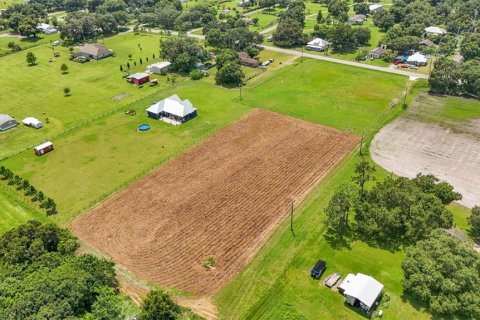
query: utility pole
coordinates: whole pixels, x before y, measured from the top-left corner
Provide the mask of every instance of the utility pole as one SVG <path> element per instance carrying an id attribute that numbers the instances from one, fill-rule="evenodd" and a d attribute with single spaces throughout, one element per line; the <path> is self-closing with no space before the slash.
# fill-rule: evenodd
<path id="1" fill-rule="evenodd" d="M 290 218 L 291 222 L 291 231 L 294 235 L 293 222 L 293 218 L 294 204 L 292 199 L 291 204 L 291 209 L 290 214 L 291 220 Z"/>
<path id="2" fill-rule="evenodd" d="M 239 89 L 240 99 L 242 102 L 242 83 L 240 80 Z"/>
<path id="3" fill-rule="evenodd" d="M 303 61 L 303 54 L 304 48 L 302 44 L 301 51 L 301 64 Z"/>
<path id="4" fill-rule="evenodd" d="M 362 157 L 363 153 L 362 151 L 363 147 L 364 133 L 366 131 L 362 131 L 361 141 L 360 150 L 360 154 Z"/>

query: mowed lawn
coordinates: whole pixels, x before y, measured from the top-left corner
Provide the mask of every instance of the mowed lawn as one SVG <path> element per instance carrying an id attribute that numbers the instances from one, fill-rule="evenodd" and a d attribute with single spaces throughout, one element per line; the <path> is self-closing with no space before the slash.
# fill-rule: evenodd
<path id="1" fill-rule="evenodd" d="M 352 67 L 310 59 L 305 59 L 300 63 L 297 58 L 296 63 L 280 70 L 258 86 L 244 90 L 244 102 L 252 107 L 265 108 L 309 121 L 316 122 L 342 130 L 349 130 L 359 134 L 369 126 L 375 119 L 394 99 L 398 99 L 407 81 L 406 77 Z"/>
<path id="2" fill-rule="evenodd" d="M 120 69 L 120 64 L 130 63 L 134 71 L 145 71 L 148 57 L 152 63 L 154 53 L 158 61 L 160 35 L 136 35 L 128 33 L 103 40 L 104 44 L 115 52 L 116 56 L 82 64 L 70 61 L 68 48 L 59 46 L 52 50 L 49 42 L 36 47 L 0 58 L 3 73 L 0 82 L 0 113 L 5 113 L 14 117 L 19 121 L 28 116 L 33 116 L 44 122 L 44 128 L 36 130 L 22 126 L 0 133 L 0 158 L 37 144 L 96 116 L 119 107 L 168 86 L 166 77 L 159 76 L 160 86 L 154 88 L 147 86 L 140 89 L 126 82 Z M 36 66 L 27 66 L 25 56 L 31 50 L 38 58 Z M 61 57 L 55 58 L 56 62 L 48 62 L 53 56 L 53 50 L 61 52 Z M 66 74 L 62 74 L 60 68 L 62 63 L 66 63 L 70 71 Z M 71 88 L 71 96 L 65 98 L 62 90 L 66 87 Z M 144 65 L 138 64 L 141 57 Z M 132 61 L 127 57 L 132 53 Z M 134 61 L 138 66 L 134 68 Z M 49 123 L 45 122 L 48 117 Z"/>
<path id="3" fill-rule="evenodd" d="M 23 177 L 29 179 L 31 183 L 58 203 L 59 214 L 53 218 L 61 224 L 117 190 L 124 187 L 147 172 L 196 143 L 210 134 L 234 121 L 250 109 L 246 106 L 235 102 L 238 92 L 217 87 L 205 82 L 189 82 L 172 89 L 168 89 L 138 101 L 119 111 L 74 130 L 54 140 L 55 151 L 41 157 L 36 157 L 31 149 L 0 163 Z M 147 118 L 145 108 L 155 102 L 175 93 L 184 99 L 189 99 L 198 109 L 198 117 L 180 126 L 175 126 Z M 137 132 L 136 128 L 143 123 L 151 124 L 150 132 Z M 134 116 L 126 115 L 124 111 L 132 108 L 138 113 Z"/>

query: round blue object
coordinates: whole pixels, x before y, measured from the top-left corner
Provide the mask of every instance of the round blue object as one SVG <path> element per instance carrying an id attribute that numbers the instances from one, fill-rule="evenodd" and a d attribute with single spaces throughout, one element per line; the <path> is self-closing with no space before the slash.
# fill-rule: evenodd
<path id="1" fill-rule="evenodd" d="M 150 125 L 148 124 L 142 124 L 138 126 L 138 131 L 148 131 L 150 129 Z"/>

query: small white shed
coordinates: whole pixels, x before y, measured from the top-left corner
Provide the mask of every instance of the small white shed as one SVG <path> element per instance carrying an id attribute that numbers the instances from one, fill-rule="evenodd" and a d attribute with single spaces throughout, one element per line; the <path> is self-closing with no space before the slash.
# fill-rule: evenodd
<path id="1" fill-rule="evenodd" d="M 33 117 L 28 117 L 22 120 L 22 122 L 26 125 L 37 129 L 42 128 L 43 124 L 37 119 Z"/>

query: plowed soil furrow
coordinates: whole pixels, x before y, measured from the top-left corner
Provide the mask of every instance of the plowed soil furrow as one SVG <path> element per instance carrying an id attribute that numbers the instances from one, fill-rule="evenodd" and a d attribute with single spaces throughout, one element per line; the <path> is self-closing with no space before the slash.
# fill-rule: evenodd
<path id="1" fill-rule="evenodd" d="M 210 293 L 218 289 L 242 270 L 273 231 L 287 216 L 290 201 L 300 202 L 306 195 L 359 141 L 358 137 L 318 125 L 263 110 L 254 110 L 242 119 L 186 152 L 92 209 L 72 222 L 70 227 L 79 237 L 141 278 L 165 286 L 178 288 L 199 293 Z M 201 265 L 209 257 L 214 257 L 217 266 L 209 271 Z"/>

